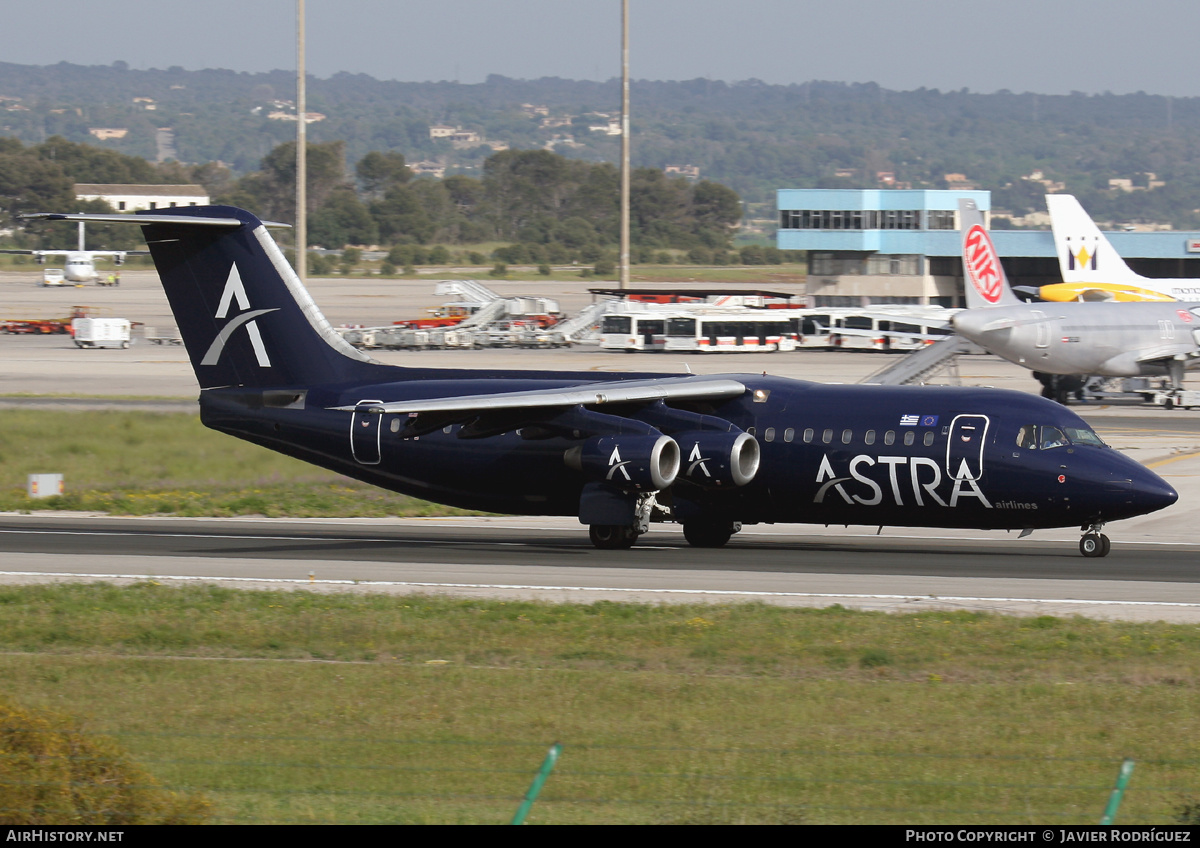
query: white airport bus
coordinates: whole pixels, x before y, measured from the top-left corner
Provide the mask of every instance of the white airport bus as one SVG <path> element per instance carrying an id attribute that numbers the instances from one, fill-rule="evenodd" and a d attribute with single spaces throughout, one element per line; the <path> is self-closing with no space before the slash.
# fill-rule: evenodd
<path id="1" fill-rule="evenodd" d="M 679 315 L 667 319 L 665 350 L 670 351 L 690 351 L 715 353 L 740 352 L 789 351 L 796 348 L 791 316 L 783 311 L 764 310 L 756 315 L 743 312 Z"/>
<path id="2" fill-rule="evenodd" d="M 602 349 L 633 351 L 657 351 L 665 349 L 667 314 L 623 313 L 605 315 L 601 324 L 600 345 Z"/>
<path id="3" fill-rule="evenodd" d="M 887 351 L 909 351 L 921 348 L 952 332 L 948 324 L 949 310 L 915 307 L 899 308 L 880 312 L 878 306 L 868 310 L 847 308 L 805 310 L 793 319 L 793 329 L 800 347 L 812 348 Z"/>

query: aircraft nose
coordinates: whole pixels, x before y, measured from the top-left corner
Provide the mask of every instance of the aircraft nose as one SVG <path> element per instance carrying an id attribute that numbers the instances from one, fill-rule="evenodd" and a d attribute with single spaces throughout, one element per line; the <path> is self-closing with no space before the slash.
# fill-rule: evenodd
<path id="1" fill-rule="evenodd" d="M 1178 499 L 1178 492 L 1164 480 L 1152 471 L 1143 467 L 1139 466 L 1131 476 L 1131 501 L 1138 514 L 1145 514 L 1163 509 L 1176 503 Z"/>

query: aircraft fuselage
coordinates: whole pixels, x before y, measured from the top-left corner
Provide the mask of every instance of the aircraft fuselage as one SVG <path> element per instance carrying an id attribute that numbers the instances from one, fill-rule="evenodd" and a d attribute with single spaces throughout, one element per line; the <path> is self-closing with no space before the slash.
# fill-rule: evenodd
<path id="1" fill-rule="evenodd" d="M 750 484 L 720 491 L 682 480 L 658 498 L 673 508 L 675 521 L 715 517 L 748 523 L 806 523 L 1014 529 L 1091 524 L 1141 514 L 1174 501 L 1174 493 L 1141 465 L 1102 445 L 1081 441 L 1050 448 L 1018 444 L 1022 428 L 1045 427 L 1061 432 L 1090 430 L 1081 418 L 1055 404 L 1023 393 L 1007 392 L 1004 405 L 997 406 L 995 390 L 918 387 L 831 386 L 779 378 L 737 375 L 750 391 L 733 401 L 677 406 L 721 417 L 754 436 L 762 449 L 761 467 Z M 556 436 L 541 438 L 527 428 L 481 438 L 464 437 L 464 424 L 456 423 L 416 436 L 403 435 L 409 415 L 332 410 L 364 401 L 398 401 L 435 396 L 447 374 L 406 369 L 405 382 L 298 390 L 209 389 L 201 394 L 202 418 L 208 426 L 387 489 L 465 508 L 517 514 L 578 515 L 584 479 L 563 460 L 577 440 Z M 479 381 L 453 379 L 453 392 L 494 391 L 498 380 L 511 392 L 551 388 L 598 379 L 596 374 L 517 375 L 477 373 Z"/>
<path id="2" fill-rule="evenodd" d="M 955 314 L 950 321 L 956 332 L 996 355 L 1033 370 L 1053 374 L 1084 374 L 1117 377 L 1166 374 L 1165 361 L 1177 358 L 1188 360 L 1187 368 L 1200 364 L 1200 308 L 1193 303 L 1075 303 L 1058 305 L 1050 303 L 973 309 Z"/>

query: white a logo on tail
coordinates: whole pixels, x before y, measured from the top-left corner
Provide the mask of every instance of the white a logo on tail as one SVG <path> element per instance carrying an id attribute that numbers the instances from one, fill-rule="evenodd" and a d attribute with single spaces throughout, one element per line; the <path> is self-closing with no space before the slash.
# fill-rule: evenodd
<path id="1" fill-rule="evenodd" d="M 278 308 L 245 311 L 241 312 L 226 323 L 211 344 L 200 364 L 208 366 L 216 365 L 228 341 L 239 328 L 245 327 L 259 366 L 264 367 L 271 366 L 259 329 L 254 319 L 262 315 L 278 310 Z M 239 310 L 250 310 L 250 303 L 235 262 L 231 267 L 230 273 L 221 297 L 215 317 L 219 319 L 226 318 L 234 301 Z"/>

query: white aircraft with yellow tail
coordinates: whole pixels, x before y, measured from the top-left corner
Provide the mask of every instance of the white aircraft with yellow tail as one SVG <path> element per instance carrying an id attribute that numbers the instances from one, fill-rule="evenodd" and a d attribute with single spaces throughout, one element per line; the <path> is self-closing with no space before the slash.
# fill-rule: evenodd
<path id="1" fill-rule="evenodd" d="M 1041 286 L 1037 293 L 1043 301 L 1200 301 L 1200 278 L 1160 279 L 1143 277 L 1131 270 L 1073 195 L 1051 194 L 1046 199 L 1063 282 Z"/>

